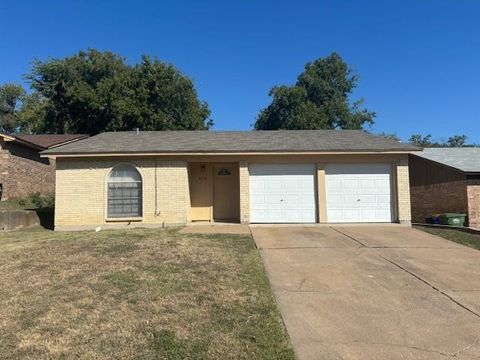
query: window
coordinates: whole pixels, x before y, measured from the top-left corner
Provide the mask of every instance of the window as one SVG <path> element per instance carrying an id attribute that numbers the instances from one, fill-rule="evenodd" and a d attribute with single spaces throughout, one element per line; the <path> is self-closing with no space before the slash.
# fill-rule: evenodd
<path id="1" fill-rule="evenodd" d="M 222 169 L 218 171 L 217 175 L 220 176 L 229 176 L 231 175 L 231 171 L 230 170 L 226 168 L 222 168 Z"/>
<path id="2" fill-rule="evenodd" d="M 140 174 L 133 166 L 125 165 L 121 165 L 114 168 L 110 173 L 108 177 L 108 193 L 107 216 L 110 218 L 137 217 L 142 216 L 142 180 Z"/>

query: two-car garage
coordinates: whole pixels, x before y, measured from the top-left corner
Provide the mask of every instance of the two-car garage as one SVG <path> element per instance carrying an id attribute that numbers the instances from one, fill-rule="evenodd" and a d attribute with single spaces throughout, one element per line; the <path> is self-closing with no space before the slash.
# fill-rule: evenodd
<path id="1" fill-rule="evenodd" d="M 250 178 L 249 182 L 250 194 L 250 222 L 255 223 L 316 223 L 320 217 L 318 211 L 326 211 L 326 217 L 328 223 L 353 222 L 391 222 L 393 218 L 391 163 L 358 163 L 354 164 L 327 164 L 324 168 L 324 179 L 320 183 L 325 184 L 324 188 L 319 186 L 317 164 L 250 164 L 249 169 Z"/>

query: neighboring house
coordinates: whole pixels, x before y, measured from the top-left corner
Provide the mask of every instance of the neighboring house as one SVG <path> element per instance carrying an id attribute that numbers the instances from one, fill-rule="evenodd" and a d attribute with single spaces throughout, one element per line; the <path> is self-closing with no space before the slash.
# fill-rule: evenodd
<path id="1" fill-rule="evenodd" d="M 48 193 L 53 193 L 55 188 L 55 165 L 54 161 L 40 157 L 40 152 L 49 149 L 75 141 L 86 138 L 86 135 L 74 135 L 70 134 L 52 135 L 8 135 L 0 133 L 0 182 L 2 185 L 2 200 L 14 198 L 22 198 L 33 192 Z"/>
<path id="2" fill-rule="evenodd" d="M 424 151 L 410 157 L 410 182 L 412 201 L 412 221 L 424 223 L 427 218 L 434 214 L 449 212 L 468 214 L 469 227 L 480 228 L 480 148 L 426 148 Z"/>
<path id="3" fill-rule="evenodd" d="M 232 132 L 196 131 L 133 132 L 110 132 L 43 152 L 42 156 L 56 158 L 56 229 L 79 229 L 115 225 L 135 225 L 139 226 L 183 224 L 195 221 L 257 223 L 288 223 L 393 222 L 410 223 L 410 197 L 408 167 L 408 154 L 420 148 L 353 130 L 306 130 L 302 131 L 254 131 Z"/>

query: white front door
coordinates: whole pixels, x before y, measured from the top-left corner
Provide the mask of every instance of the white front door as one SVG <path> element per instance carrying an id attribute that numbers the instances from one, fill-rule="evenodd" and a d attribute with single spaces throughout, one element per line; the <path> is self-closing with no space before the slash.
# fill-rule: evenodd
<path id="1" fill-rule="evenodd" d="M 327 212 L 328 222 L 332 223 L 351 222 L 392 222 L 391 189 L 391 164 L 332 164 L 326 166 L 326 178 Z"/>
<path id="2" fill-rule="evenodd" d="M 250 221 L 254 223 L 316 223 L 315 164 L 250 164 L 249 168 L 250 176 Z"/>

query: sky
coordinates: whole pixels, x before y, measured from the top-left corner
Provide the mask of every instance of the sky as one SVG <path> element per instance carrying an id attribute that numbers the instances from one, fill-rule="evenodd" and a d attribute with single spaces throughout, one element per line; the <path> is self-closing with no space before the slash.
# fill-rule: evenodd
<path id="1" fill-rule="evenodd" d="M 480 142 L 480 0 L 363 0 L 297 1 L 225 0 L 221 1 L 199 0 L 170 1 L 124 0 L 57 0 L 0 0 L 0 84 L 10 82 L 24 83 L 24 75 L 29 72 L 32 60 L 65 57 L 87 48 L 112 51 L 125 57 L 129 63 L 138 62 L 143 53 L 173 64 L 193 80 L 201 99 L 208 103 L 215 123 L 214 130 L 250 130 L 260 110 L 270 103 L 269 92 L 272 86 L 293 84 L 307 63 L 336 51 L 362 78 L 351 99 L 365 98 L 365 108 L 377 113 L 376 122 L 371 131 L 394 133 L 406 141 L 413 133 L 432 134 L 434 139 L 443 140 L 454 134 L 466 134 L 470 142 Z"/>

